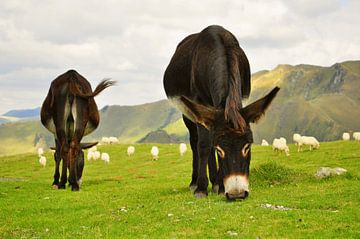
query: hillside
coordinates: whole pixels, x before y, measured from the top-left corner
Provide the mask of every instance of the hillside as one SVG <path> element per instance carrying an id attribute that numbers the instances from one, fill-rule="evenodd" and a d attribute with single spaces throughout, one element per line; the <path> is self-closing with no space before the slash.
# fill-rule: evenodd
<path id="1" fill-rule="evenodd" d="M 180 112 L 175 109 L 167 100 L 161 100 L 161 101 L 145 104 L 133 106 L 108 106 L 103 108 L 100 112 L 101 120 L 98 129 L 87 139 L 99 139 L 103 136 L 113 136 L 118 137 L 120 142 L 125 143 L 133 143 L 143 138 L 150 132 L 163 128 L 177 119 L 181 116 Z"/>
<path id="2" fill-rule="evenodd" d="M 285 65 L 280 65 L 273 70 L 256 75 L 252 80 L 252 92 L 250 98 L 247 102 L 251 102 L 267 92 L 275 85 L 282 87 L 268 112 L 258 125 L 254 125 L 254 138 L 257 143 L 263 138 L 271 141 L 276 136 L 284 136 L 290 140 L 294 131 L 303 135 L 313 135 L 322 141 L 327 141 L 339 139 L 344 131 L 360 131 L 360 121 L 355 119 L 360 118 L 360 97 L 359 93 L 360 85 L 360 61 L 353 61 L 336 64 L 330 67 L 323 67 L 307 65 L 299 65 L 295 66 Z"/>
<path id="3" fill-rule="evenodd" d="M 263 138 L 271 142 L 274 137 L 284 136 L 291 142 L 292 134 L 296 132 L 305 135 L 314 135 L 321 141 L 327 141 L 339 139 L 344 131 L 360 131 L 360 114 L 360 61 L 350 61 L 326 67 L 307 65 L 280 65 L 271 71 L 265 70 L 252 74 L 252 91 L 249 100 L 245 101 L 245 105 L 266 94 L 275 86 L 280 86 L 281 90 L 266 114 L 258 125 L 253 125 L 255 143 L 259 143 Z M 180 112 L 175 109 L 166 99 L 156 102 L 134 106 L 107 106 L 100 110 L 101 120 L 100 125 L 96 131 L 84 140 L 97 140 L 104 136 L 117 136 L 121 143 L 133 143 L 141 140 L 145 142 L 154 141 L 159 137 L 158 143 L 170 138 L 174 142 L 186 141 L 188 137 L 187 131 L 182 121 Z M 27 152 L 32 149 L 38 138 L 44 138 L 48 144 L 53 144 L 52 136 L 37 121 L 21 122 L 17 122 L 0 125 L 0 154 L 10 154 L 14 153 L 12 148 L 16 148 L 17 152 Z M 157 130 L 164 130 L 168 135 L 163 132 L 157 134 Z M 147 137 L 150 132 L 154 132 Z"/>
<path id="4" fill-rule="evenodd" d="M 180 112 L 170 105 L 167 100 L 162 100 L 157 102 L 133 106 L 107 106 L 100 110 L 100 126 L 89 136 L 84 138 L 83 141 L 99 140 L 104 136 L 113 136 L 118 137 L 121 143 L 133 143 L 142 139 L 151 132 L 164 128 L 181 117 Z M 48 145 L 54 145 L 54 141 L 53 137 L 41 124 L 38 120 L 31 120 L 9 123 L 0 125 L 0 155 L 9 154 L 13 154 L 33 151 L 36 144 L 40 139 L 44 139 Z M 179 140 L 174 136 L 171 137 L 175 141 Z M 165 140 L 160 142 L 167 143 Z M 152 140 L 156 140 L 153 136 Z"/>
<path id="5" fill-rule="evenodd" d="M 19 119 L 15 117 L 5 116 L 6 115 L 1 115 L 0 118 L 0 125 L 3 124 L 7 123 L 14 122 L 18 121 Z"/>

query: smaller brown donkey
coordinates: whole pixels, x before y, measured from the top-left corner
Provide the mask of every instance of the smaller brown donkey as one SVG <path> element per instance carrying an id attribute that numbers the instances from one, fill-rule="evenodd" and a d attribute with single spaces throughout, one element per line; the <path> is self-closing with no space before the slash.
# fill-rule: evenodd
<path id="1" fill-rule="evenodd" d="M 80 143 L 83 136 L 87 135 L 94 131 L 98 126 L 99 122 L 99 114 L 97 106 L 93 98 L 108 87 L 114 85 L 116 81 L 104 80 L 100 82 L 93 92 L 89 82 L 82 76 L 74 70 L 70 70 L 59 76 L 52 82 L 48 93 L 43 103 L 41 110 L 41 122 L 50 132 L 54 134 L 56 147 L 54 155 L 55 163 L 55 170 L 53 188 L 58 189 L 65 189 L 67 178 L 67 169 L 69 169 L 69 176 L 68 180 L 73 192 L 79 190 L 84 164 L 84 154 L 82 150 L 97 144 L 97 142 L 91 143 Z M 59 169 L 61 158 L 63 161 L 61 178 L 59 183 L 60 174 Z"/>

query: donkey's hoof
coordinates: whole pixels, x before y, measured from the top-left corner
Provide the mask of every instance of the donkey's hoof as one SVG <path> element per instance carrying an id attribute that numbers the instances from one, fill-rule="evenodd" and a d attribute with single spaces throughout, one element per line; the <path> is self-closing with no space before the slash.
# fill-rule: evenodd
<path id="1" fill-rule="evenodd" d="M 212 186 L 212 193 L 218 193 L 219 191 L 219 185 L 216 184 Z"/>
<path id="2" fill-rule="evenodd" d="M 203 192 L 196 192 L 195 191 L 194 196 L 198 199 L 206 198 L 207 197 L 207 193 Z"/>
<path id="3" fill-rule="evenodd" d="M 52 184 L 52 188 L 55 190 L 58 190 L 59 188 L 59 186 L 55 184 L 53 186 Z"/>
<path id="4" fill-rule="evenodd" d="M 65 184 L 59 184 L 58 187 L 58 189 L 65 189 L 66 188 Z"/>

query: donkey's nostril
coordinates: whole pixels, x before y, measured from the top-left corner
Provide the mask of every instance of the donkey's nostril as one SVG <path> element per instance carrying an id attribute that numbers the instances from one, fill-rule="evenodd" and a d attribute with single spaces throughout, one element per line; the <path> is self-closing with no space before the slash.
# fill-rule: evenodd
<path id="1" fill-rule="evenodd" d="M 249 193 L 246 191 L 242 191 L 242 192 L 234 194 L 230 193 L 226 193 L 226 196 L 228 200 L 244 199 L 247 198 Z"/>

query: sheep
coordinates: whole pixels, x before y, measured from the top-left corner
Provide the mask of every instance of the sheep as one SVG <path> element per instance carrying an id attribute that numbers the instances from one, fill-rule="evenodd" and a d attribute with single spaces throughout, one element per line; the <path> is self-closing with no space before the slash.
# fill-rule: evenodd
<path id="1" fill-rule="evenodd" d="M 118 138 L 114 137 L 109 137 L 109 144 L 114 144 L 119 142 Z"/>
<path id="2" fill-rule="evenodd" d="M 90 149 L 87 154 L 87 160 L 89 160 L 89 161 L 93 159 L 94 159 L 94 151 L 90 151 Z"/>
<path id="3" fill-rule="evenodd" d="M 39 147 L 37 151 L 38 152 L 38 156 L 41 157 L 44 153 L 44 152 L 43 148 Z"/>
<path id="4" fill-rule="evenodd" d="M 128 156 L 130 156 L 134 154 L 135 152 L 135 147 L 134 146 L 130 146 L 127 148 L 127 152 Z"/>
<path id="5" fill-rule="evenodd" d="M 158 158 L 159 150 L 157 146 L 153 146 L 151 150 L 151 154 L 153 158 L 153 160 L 158 160 Z"/>
<path id="6" fill-rule="evenodd" d="M 109 144 L 110 142 L 110 141 L 109 137 L 102 137 L 101 142 L 105 144 Z"/>
<path id="7" fill-rule="evenodd" d="M 293 135 L 293 140 L 296 145 L 298 145 L 298 144 L 301 139 L 301 135 L 296 133 L 294 134 Z"/>
<path id="8" fill-rule="evenodd" d="M 180 155 L 183 156 L 187 150 L 187 145 L 184 143 L 180 143 L 179 147 Z"/>
<path id="9" fill-rule="evenodd" d="M 261 145 L 262 146 L 269 146 L 269 143 L 264 139 L 263 138 Z"/>
<path id="10" fill-rule="evenodd" d="M 309 136 L 301 136 L 300 141 L 298 143 L 298 152 L 302 150 L 301 149 L 302 145 L 309 145 L 310 147 L 310 152 L 314 147 L 314 149 L 318 149 L 320 146 L 319 142 L 318 141 L 315 137 Z"/>
<path id="11" fill-rule="evenodd" d="M 92 160 L 92 159 L 96 160 L 95 155 L 96 150 L 97 152 L 97 147 L 96 145 L 88 149 L 87 158 L 88 160 Z"/>
<path id="12" fill-rule="evenodd" d="M 94 151 L 93 154 L 93 159 L 95 160 L 99 159 L 101 155 L 99 151 Z"/>
<path id="13" fill-rule="evenodd" d="M 92 147 L 87 150 L 93 152 L 97 151 L 97 146 L 95 145 L 96 146 L 92 146 Z"/>
<path id="14" fill-rule="evenodd" d="M 346 141 L 350 140 L 350 134 L 346 132 L 344 132 L 342 136 L 342 139 Z"/>
<path id="15" fill-rule="evenodd" d="M 44 156 L 40 156 L 39 161 L 39 162 L 44 168 L 46 165 L 46 157 Z"/>
<path id="16" fill-rule="evenodd" d="M 101 142 L 104 144 L 112 144 L 119 143 L 119 141 L 117 137 L 112 136 L 110 137 L 102 137 Z"/>
<path id="17" fill-rule="evenodd" d="M 353 135 L 354 140 L 356 141 L 360 141 L 360 132 L 354 132 Z"/>
<path id="18" fill-rule="evenodd" d="M 287 140 L 283 137 L 280 137 L 280 140 L 285 144 L 287 144 Z"/>
<path id="19" fill-rule="evenodd" d="M 109 163 L 110 161 L 110 157 L 108 153 L 101 153 L 101 160 L 106 161 L 104 162 Z"/>
<path id="20" fill-rule="evenodd" d="M 289 153 L 289 149 L 287 145 L 286 144 L 286 139 L 282 138 L 278 139 L 276 137 L 273 141 L 272 148 L 273 146 L 273 150 L 278 151 L 284 151 L 287 157 L 288 156 L 290 155 Z"/>

